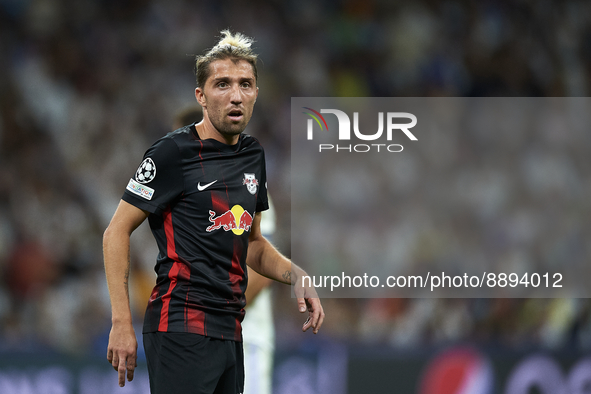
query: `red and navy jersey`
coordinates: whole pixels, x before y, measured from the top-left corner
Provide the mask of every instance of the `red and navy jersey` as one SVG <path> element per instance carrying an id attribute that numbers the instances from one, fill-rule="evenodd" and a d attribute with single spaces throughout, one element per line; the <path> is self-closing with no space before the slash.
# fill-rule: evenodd
<path id="1" fill-rule="evenodd" d="M 250 231 L 255 212 L 268 209 L 264 150 L 256 139 L 248 135 L 241 134 L 237 145 L 227 145 L 212 139 L 200 140 L 193 124 L 179 129 L 158 140 L 145 154 L 142 162 L 125 190 L 123 200 L 149 213 L 149 224 L 159 249 L 156 266 L 157 280 L 149 301 L 145 317 L 143 332 L 189 332 L 217 338 L 242 341 L 241 322 L 244 316 L 246 277 L 246 256 Z"/>

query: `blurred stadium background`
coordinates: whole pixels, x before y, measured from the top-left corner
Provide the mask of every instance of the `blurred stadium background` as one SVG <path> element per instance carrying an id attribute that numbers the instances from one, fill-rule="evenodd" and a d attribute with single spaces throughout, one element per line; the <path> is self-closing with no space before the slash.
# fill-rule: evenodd
<path id="1" fill-rule="evenodd" d="M 120 390 L 105 358 L 111 316 L 102 263 L 101 236 L 145 149 L 170 129 L 175 112 L 194 103 L 193 56 L 211 46 L 220 30 L 228 27 L 254 37 L 260 57 L 260 96 L 248 131 L 266 146 L 269 184 L 278 215 L 277 247 L 290 255 L 290 97 L 296 96 L 588 96 L 591 85 L 591 3 L 587 1 L 458 1 L 417 0 L 412 2 L 380 0 L 320 1 L 59 0 L 0 0 L 0 393 L 147 393 L 146 371 L 140 369 L 135 382 Z M 301 319 L 285 287 L 274 287 L 277 338 L 275 393 L 290 393 L 551 394 L 591 392 L 591 303 L 586 299 L 326 299 L 324 303 L 328 318 L 320 336 L 300 335 Z M 137 334 L 151 286 L 156 248 L 145 224 L 133 237 L 132 301 Z M 590 226 L 568 231 L 557 225 L 552 243 L 534 251 L 520 249 L 534 260 L 560 260 L 588 254 Z M 581 138 L 549 152 L 547 163 L 564 163 L 555 174 L 580 181 L 560 183 L 564 195 L 590 189 L 589 179 L 577 175 L 590 172 L 588 160 L 568 161 L 569 148 L 591 153 L 589 138 Z M 589 218 L 589 206 L 582 204 L 575 211 Z M 518 157 L 508 167 L 523 165 Z"/>

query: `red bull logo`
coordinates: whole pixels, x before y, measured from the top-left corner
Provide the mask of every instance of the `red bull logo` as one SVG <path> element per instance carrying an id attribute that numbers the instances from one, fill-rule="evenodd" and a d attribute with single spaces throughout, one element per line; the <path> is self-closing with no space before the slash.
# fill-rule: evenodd
<path id="1" fill-rule="evenodd" d="M 209 212 L 210 216 L 209 219 L 212 224 L 206 228 L 206 232 L 211 232 L 221 228 L 225 231 L 232 231 L 235 235 L 240 235 L 245 231 L 249 232 L 253 221 L 253 216 L 239 205 L 234 205 L 230 210 L 216 217 L 216 212 L 211 210 Z"/>

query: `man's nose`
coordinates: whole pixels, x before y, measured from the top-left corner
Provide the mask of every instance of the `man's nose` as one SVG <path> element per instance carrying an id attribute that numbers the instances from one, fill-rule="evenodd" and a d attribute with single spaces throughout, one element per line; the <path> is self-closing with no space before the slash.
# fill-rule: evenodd
<path id="1" fill-rule="evenodd" d="M 242 101 L 242 97 L 239 84 L 232 87 L 230 98 L 231 96 L 231 102 L 234 104 L 240 104 Z"/>

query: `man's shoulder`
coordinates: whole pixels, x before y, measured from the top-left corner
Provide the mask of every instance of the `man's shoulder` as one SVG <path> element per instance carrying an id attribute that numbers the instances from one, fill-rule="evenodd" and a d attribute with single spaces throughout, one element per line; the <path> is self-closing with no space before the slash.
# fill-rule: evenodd
<path id="1" fill-rule="evenodd" d="M 241 133 L 241 149 L 260 149 L 261 151 L 265 151 L 264 150 L 259 140 L 252 136 L 248 134 L 243 133 L 242 135 Z"/>
<path id="2" fill-rule="evenodd" d="M 178 152 L 179 151 L 183 151 L 186 147 L 190 146 L 195 139 L 191 130 L 192 125 L 187 125 L 166 134 L 153 143 L 152 149 L 173 149 Z"/>
<path id="3" fill-rule="evenodd" d="M 179 145 L 186 143 L 189 141 L 193 141 L 196 139 L 193 132 L 194 128 L 193 125 L 187 125 L 180 128 L 170 132 L 165 135 L 160 139 L 163 140 L 167 139 L 173 141 Z"/>

